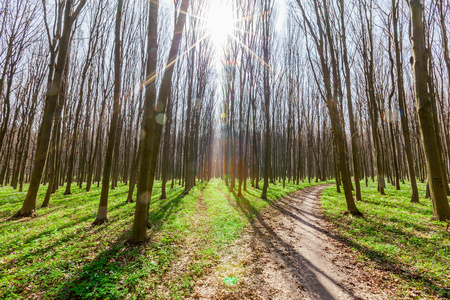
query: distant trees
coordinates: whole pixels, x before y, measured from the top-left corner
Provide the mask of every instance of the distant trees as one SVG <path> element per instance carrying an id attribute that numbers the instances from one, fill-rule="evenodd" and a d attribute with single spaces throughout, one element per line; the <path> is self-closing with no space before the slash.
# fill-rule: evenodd
<path id="1" fill-rule="evenodd" d="M 66 0 L 64 11 L 64 16 L 60 16 L 63 20 L 63 28 L 60 37 L 56 35 L 58 39 L 58 51 L 53 55 L 58 56 L 54 66 L 51 61 L 50 66 L 47 91 L 42 119 L 37 139 L 36 151 L 33 169 L 27 194 L 21 209 L 17 212 L 16 216 L 20 217 L 33 215 L 36 208 L 36 200 L 46 161 L 50 140 L 54 116 L 63 83 L 64 70 L 66 70 L 66 63 L 68 59 L 68 53 L 70 53 L 70 46 L 72 30 L 73 25 L 85 4 L 87 0 L 81 0 L 77 7 L 75 8 L 72 0 Z"/>
<path id="2" fill-rule="evenodd" d="M 448 182 L 450 154 L 450 62 L 447 30 L 450 16 L 445 1 L 399 1 L 353 0 L 287 1 L 284 13 L 277 1 L 223 1 L 223 10 L 230 9 L 232 27 L 219 45 L 208 17 L 218 1 L 190 0 L 137 2 L 96 0 L 90 1 L 57 0 L 53 2 L 20 0 L 0 3 L 0 184 L 27 191 L 23 206 L 16 216 L 22 217 L 34 215 L 40 184 L 47 185 L 42 207 L 50 206 L 52 195 L 65 185 L 65 195 L 83 187 L 89 192 L 101 185 L 101 193 L 95 226 L 106 222 L 109 190 L 125 184 L 130 185 L 125 202 L 137 201 L 131 241 L 145 241 L 151 197 L 155 180 L 162 180 L 161 202 L 178 184 L 186 195 L 200 182 L 221 176 L 230 190 L 243 198 L 249 184 L 261 190 L 261 198 L 267 198 L 269 185 L 336 178 L 336 190 L 345 192 L 348 212 L 359 215 L 356 200 L 362 200 L 360 180 L 376 180 L 381 194 L 388 183 L 400 189 L 400 182 L 410 181 L 413 202 L 419 202 L 417 182 L 427 180 L 437 219 L 448 219 Z M 410 36 L 412 48 L 404 46 Z M 413 68 L 407 68 L 411 56 Z"/>
<path id="3" fill-rule="evenodd" d="M 300 1 L 297 2 L 301 12 L 305 33 L 311 36 L 316 50 L 319 57 L 319 64 L 322 75 L 322 80 L 321 84 L 315 76 L 317 85 L 324 89 L 321 93 L 322 97 L 326 104 L 332 125 L 333 140 L 335 145 L 335 154 L 338 162 L 337 167 L 340 173 L 346 199 L 348 211 L 352 214 L 357 215 L 361 214 L 355 204 L 352 192 L 352 185 L 348 167 L 348 157 L 346 151 L 346 145 L 345 128 L 342 110 L 339 106 L 343 103 L 339 101 L 341 88 L 340 85 L 338 66 L 330 21 L 327 0 L 320 3 L 315 2 L 308 8 L 314 13 L 312 17 L 308 16 L 306 9 Z M 314 67 L 310 56 L 309 57 L 312 69 Z"/>
<path id="4" fill-rule="evenodd" d="M 0 127 L 0 151 L 2 151 L 4 139 L 6 135 L 11 115 L 11 94 L 13 91 L 13 79 L 17 74 L 19 64 L 27 49 L 32 43 L 33 34 L 36 29 L 32 19 L 37 10 L 37 5 L 25 0 L 21 0 L 13 3 L 4 3 L 1 8 L 0 18 L 1 22 L 0 28 L 1 44 L 1 50 L 4 54 L 1 57 L 0 82 L 0 95 L 2 95 L 2 123 Z"/>

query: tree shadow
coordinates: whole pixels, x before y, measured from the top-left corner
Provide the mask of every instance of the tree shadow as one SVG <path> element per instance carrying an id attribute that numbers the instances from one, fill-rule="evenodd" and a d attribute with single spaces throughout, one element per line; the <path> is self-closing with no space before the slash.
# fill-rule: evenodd
<path id="1" fill-rule="evenodd" d="M 398 276 L 404 280 L 415 284 L 418 282 L 422 283 L 427 288 L 433 291 L 442 297 L 450 299 L 450 291 L 448 287 L 442 287 L 438 282 L 440 278 L 434 278 L 431 276 L 426 275 L 419 270 L 413 270 L 407 265 L 392 257 L 387 255 L 383 252 L 371 249 L 354 241 L 347 239 L 344 237 L 340 237 L 341 241 L 348 246 L 359 251 L 372 261 L 377 269 L 378 269 L 390 272 Z"/>
<path id="2" fill-rule="evenodd" d="M 430 232 L 430 228 L 428 227 L 395 217 L 394 213 L 387 219 L 396 225 L 392 225 L 382 220 L 377 220 L 368 213 L 362 220 L 363 224 L 358 224 L 358 240 L 363 240 L 367 237 L 370 237 L 372 243 L 384 244 L 396 247 L 402 251 L 407 248 L 414 249 L 414 254 L 418 256 L 432 257 L 440 262 L 448 265 L 448 262 L 441 258 L 436 254 L 442 247 L 436 239 L 425 234 Z M 335 238 L 347 246 L 356 250 L 372 262 L 372 266 L 377 269 L 395 274 L 403 280 L 409 282 L 413 285 L 422 284 L 428 292 L 436 293 L 441 297 L 450 299 L 450 288 L 439 283 L 442 279 L 432 274 L 428 274 L 403 262 L 394 255 L 390 255 L 382 251 L 377 250 L 362 244 L 354 239 L 348 238 L 338 233 Z M 424 209 L 419 206 L 426 206 L 422 203 L 418 204 L 413 204 L 404 201 L 386 202 L 387 197 L 395 197 L 399 195 L 392 194 L 388 196 L 382 196 L 384 200 L 379 200 L 370 198 L 365 201 L 366 203 L 377 206 L 385 206 L 409 212 L 415 212 L 425 215 Z M 343 218 L 344 222 L 340 219 L 337 225 L 342 232 L 349 232 L 354 229 Z M 444 239 L 450 237 L 450 232 L 441 232 Z M 408 227 L 419 233 L 409 232 L 404 232 Z"/>
<path id="3" fill-rule="evenodd" d="M 77 228 L 74 232 L 69 234 L 65 233 L 63 236 L 56 239 L 53 235 L 57 232 L 60 232 L 66 229 L 76 227 L 80 224 L 87 222 L 92 219 L 92 215 L 90 214 L 84 216 L 84 217 L 71 222 L 67 222 L 57 227 L 53 227 L 38 234 L 29 237 L 23 240 L 23 243 L 10 247 L 10 251 L 16 251 L 23 249 L 23 245 L 28 245 L 47 237 L 53 236 L 51 243 L 46 244 L 46 246 L 18 256 L 12 261 L 8 262 L 6 265 L 7 269 L 17 264 L 24 265 L 32 262 L 34 258 L 39 257 L 50 251 L 58 249 L 64 246 L 68 242 L 80 235 L 83 232 L 88 231 L 92 234 L 96 234 L 100 231 L 104 231 L 112 222 L 106 223 L 106 225 L 101 227 L 95 228 L 91 226 L 87 228 L 83 226 Z M 125 205 L 125 203 L 120 203 L 111 207 L 110 210 L 113 210 Z M 38 216 L 42 217 L 43 215 Z"/>
<path id="4" fill-rule="evenodd" d="M 374 249 L 368 247 L 357 242 L 339 235 L 339 240 L 347 246 L 357 250 L 373 262 L 376 268 L 393 273 L 401 278 L 414 284 L 418 282 L 422 283 L 426 288 L 436 293 L 441 297 L 450 299 L 450 288 L 439 284 L 440 278 L 424 273 L 419 270 L 415 270 L 395 257 Z M 430 257 L 436 256 L 436 249 L 440 248 L 436 241 L 430 238 L 422 237 L 396 229 L 390 229 L 385 224 L 366 218 L 365 220 L 371 224 L 372 228 L 383 236 L 383 240 L 377 242 L 386 243 L 400 248 L 407 247 L 413 247 L 418 250 L 417 255 L 424 255 Z M 338 226 L 350 231 L 350 227 L 341 224 Z M 371 234 L 370 232 L 361 232 L 361 236 Z M 400 236 L 406 238 L 401 241 Z"/>
<path id="5" fill-rule="evenodd" d="M 118 299 L 126 294 L 132 287 L 125 284 L 120 289 L 118 286 L 123 274 L 131 267 L 137 271 L 144 266 L 144 255 L 148 244 L 141 244 L 137 246 L 129 246 L 127 242 L 130 235 L 129 231 L 126 231 L 109 247 L 96 256 L 93 260 L 87 262 L 73 279 L 64 283 L 58 290 L 54 298 L 59 299 Z"/>
<path id="6" fill-rule="evenodd" d="M 131 230 L 127 230 L 122 233 L 111 246 L 101 252 L 91 261 L 85 264 L 77 276 L 60 287 L 55 297 L 57 299 L 121 299 L 136 290 L 136 286 L 141 279 L 152 273 L 158 274 L 162 274 L 167 267 L 169 262 L 174 258 L 174 249 L 170 237 L 158 241 L 154 239 L 164 223 L 173 214 L 180 210 L 180 205 L 183 199 L 186 195 L 181 194 L 173 198 L 168 198 L 164 201 L 158 200 L 153 201 L 154 207 L 149 212 L 149 220 L 153 226 L 149 231 L 149 235 L 148 240 L 144 243 L 133 245 L 128 242 L 131 235 Z M 149 257 L 149 252 L 157 253 L 157 256 Z"/>
<path id="7" fill-rule="evenodd" d="M 320 274 L 335 285 L 344 293 L 356 299 L 354 294 L 314 265 L 314 262 L 309 261 L 294 248 L 280 237 L 264 220 L 260 213 L 245 196 L 239 197 L 234 193 L 232 194 L 236 204 L 233 206 L 248 219 L 254 233 L 263 243 L 270 252 L 276 255 L 284 264 L 294 277 L 307 291 L 311 285 L 315 287 L 314 291 L 309 291 L 316 297 L 320 299 L 335 299 L 320 281 L 316 274 Z M 320 228 L 303 220 L 299 217 L 287 211 L 280 206 L 274 203 L 277 201 L 267 200 L 273 207 L 290 216 L 295 216 L 296 219 L 301 220 L 306 223 L 311 227 L 317 230 L 321 230 Z M 231 206 L 232 200 L 225 195 Z M 283 253 L 289 253 L 289 255 L 283 255 Z"/>
<path id="8" fill-rule="evenodd" d="M 125 297 L 124 291 L 133 291 L 139 279 L 144 276 L 148 276 L 148 269 L 152 272 L 159 272 L 168 261 L 167 256 L 173 258 L 173 247 L 171 237 L 161 241 L 152 241 L 153 237 L 160 229 L 162 224 L 173 214 L 177 212 L 185 196 L 180 194 L 181 188 L 177 188 L 169 190 L 166 201 L 157 200 L 151 208 L 149 218 L 155 225 L 149 230 L 150 240 L 142 245 L 132 246 L 127 243 L 130 233 L 129 228 L 122 230 L 124 211 L 128 211 L 128 205 L 125 201 L 115 202 L 108 207 L 109 220 L 105 225 L 93 227 L 89 224 L 95 215 L 91 208 L 97 205 L 92 202 L 99 197 L 99 193 L 83 194 L 74 193 L 70 196 L 59 199 L 54 202 L 53 206 L 45 209 L 44 214 L 37 216 L 37 220 L 57 212 L 64 212 L 56 217 L 63 221 L 54 224 L 50 227 L 44 223 L 38 225 L 45 229 L 31 235 L 26 234 L 20 243 L 11 243 L 9 252 L 25 249 L 23 245 L 32 245 L 21 253 L 15 253 L 10 260 L 4 265 L 5 269 L 21 266 L 29 266 L 36 262 L 39 266 L 32 280 L 22 283 L 40 286 L 40 290 L 45 297 L 63 299 L 121 299 Z M 168 254 L 161 260 L 157 257 L 155 266 L 150 264 L 144 254 L 148 250 L 157 253 L 161 251 Z M 16 281 L 14 291 L 20 295 L 26 293 L 25 286 Z M 87 238 L 94 235 L 94 242 L 77 246 L 77 240 Z M 76 251 L 75 255 L 63 255 L 63 259 L 55 258 L 54 254 L 66 250 L 71 252 Z M 118 238 L 107 246 L 103 243 L 103 239 L 108 239 L 108 235 Z M 110 197 L 120 197 L 124 194 L 121 190 L 110 192 Z M 154 199 L 160 191 L 156 187 L 153 195 Z M 118 228 L 119 232 L 110 232 L 111 227 Z M 74 196 L 79 202 L 67 201 Z M 81 215 L 74 213 L 78 211 L 83 211 Z M 124 217 L 130 218 L 131 212 Z M 34 222 L 28 226 L 37 226 Z M 63 276 L 67 273 L 73 277 Z"/>
<path id="9" fill-rule="evenodd" d="M 154 200 L 150 203 L 155 205 L 155 207 L 149 211 L 149 215 L 148 217 L 149 221 L 152 225 L 157 227 L 161 225 L 164 220 L 168 219 L 169 216 L 177 211 L 181 202 L 187 195 L 182 193 L 174 198 L 172 198 L 168 195 L 167 199 L 161 200 L 158 198 Z"/>

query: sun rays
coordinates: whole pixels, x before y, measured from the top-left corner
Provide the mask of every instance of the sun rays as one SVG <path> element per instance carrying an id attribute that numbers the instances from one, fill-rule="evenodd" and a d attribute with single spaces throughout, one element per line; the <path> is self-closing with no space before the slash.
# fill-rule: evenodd
<path id="1" fill-rule="evenodd" d="M 234 42 L 240 46 L 242 51 L 247 51 L 259 61 L 263 67 L 273 70 L 270 64 L 261 57 L 247 45 L 245 39 L 241 36 L 248 35 L 258 39 L 265 38 L 257 32 L 248 29 L 245 24 L 251 22 L 256 22 L 268 12 L 255 12 L 245 15 L 244 9 L 240 9 L 242 16 L 238 16 L 237 10 L 230 5 L 228 1 L 214 1 L 207 6 L 203 13 L 195 13 L 191 11 L 178 11 L 178 13 L 185 14 L 199 21 L 197 26 L 187 29 L 190 31 L 196 31 L 201 33 L 193 45 L 189 46 L 175 57 L 169 60 L 167 64 L 162 69 L 156 70 L 149 74 L 139 85 L 139 92 L 144 92 L 150 85 L 155 84 L 157 78 L 163 75 L 166 70 L 174 66 L 174 64 L 199 45 L 202 41 L 209 41 L 213 46 L 214 51 L 213 55 L 224 58 L 223 54 L 227 55 L 227 49 L 230 43 Z M 138 91 L 134 90 L 124 96 L 123 103 L 134 99 L 137 92 Z"/>

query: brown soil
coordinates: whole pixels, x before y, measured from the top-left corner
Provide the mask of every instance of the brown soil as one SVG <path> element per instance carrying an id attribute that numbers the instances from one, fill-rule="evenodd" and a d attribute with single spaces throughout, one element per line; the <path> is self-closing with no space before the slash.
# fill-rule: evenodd
<path id="1" fill-rule="evenodd" d="M 196 283 L 191 299 L 198 299 L 388 299 L 387 291 L 383 278 L 387 275 L 382 271 L 374 269 L 359 260 L 358 254 L 345 245 L 334 236 L 331 225 L 323 218 L 319 197 L 325 186 L 315 186 L 298 191 L 282 199 L 254 218 L 240 239 L 236 241 L 216 268 Z M 223 279 L 233 276 L 239 280 L 233 287 L 225 285 Z M 240 203 L 242 208 L 254 213 L 246 203 Z"/>

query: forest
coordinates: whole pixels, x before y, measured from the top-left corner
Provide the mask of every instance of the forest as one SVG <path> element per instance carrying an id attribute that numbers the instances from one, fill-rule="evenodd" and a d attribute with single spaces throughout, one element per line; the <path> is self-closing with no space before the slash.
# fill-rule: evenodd
<path id="1" fill-rule="evenodd" d="M 450 0 L 173 0 L 4 0 L 0 4 L 0 299 L 450 299 L 450 45 Z"/>

